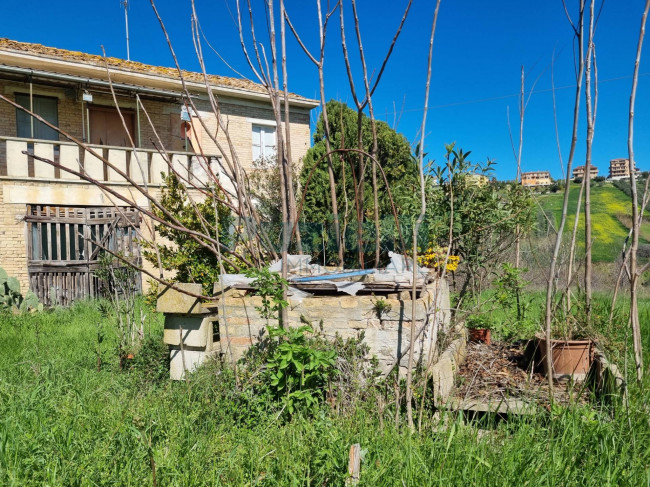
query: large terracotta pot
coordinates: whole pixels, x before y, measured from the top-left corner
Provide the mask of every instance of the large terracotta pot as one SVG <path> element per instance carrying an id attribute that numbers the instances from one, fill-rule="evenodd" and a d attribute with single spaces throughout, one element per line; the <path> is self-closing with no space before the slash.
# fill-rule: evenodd
<path id="1" fill-rule="evenodd" d="M 589 371 L 591 363 L 591 356 L 592 342 L 589 340 L 561 340 L 551 339 L 551 351 L 553 368 L 553 379 L 560 380 L 572 379 L 576 381 L 580 381 L 585 379 Z M 547 361 L 546 342 L 544 338 L 539 338 L 539 345 L 545 372 L 548 376 L 549 368 Z"/>
<path id="2" fill-rule="evenodd" d="M 469 335 L 470 341 L 475 342 L 482 342 L 488 345 L 492 344 L 491 343 L 491 333 L 490 329 L 475 329 L 471 328 L 473 329 L 469 329 Z"/>

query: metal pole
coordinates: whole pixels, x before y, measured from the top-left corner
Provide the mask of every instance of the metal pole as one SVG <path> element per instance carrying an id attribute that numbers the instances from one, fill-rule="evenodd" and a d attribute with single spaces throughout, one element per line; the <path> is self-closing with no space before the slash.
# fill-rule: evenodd
<path id="1" fill-rule="evenodd" d="M 128 0 L 122 0 L 122 4 L 124 8 L 125 14 L 126 39 L 127 59 L 127 61 L 130 61 L 129 35 L 128 16 Z"/>

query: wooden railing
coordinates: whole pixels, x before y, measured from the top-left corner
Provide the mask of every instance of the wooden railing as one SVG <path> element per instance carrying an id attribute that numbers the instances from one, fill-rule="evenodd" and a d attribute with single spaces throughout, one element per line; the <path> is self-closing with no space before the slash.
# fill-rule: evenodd
<path id="1" fill-rule="evenodd" d="M 33 179 L 66 182 L 83 180 L 79 177 L 39 159 L 31 155 L 53 161 L 104 183 L 128 183 L 126 179 L 104 162 L 98 155 L 107 160 L 139 185 L 147 184 L 160 185 L 163 178 L 162 173 L 166 174 L 170 172 L 170 165 L 180 174 L 194 183 L 201 185 L 209 182 L 207 171 L 208 165 L 215 174 L 219 172 L 217 156 L 202 156 L 186 152 L 168 152 L 168 159 L 156 150 L 97 145 L 87 145 L 97 155 L 73 143 L 64 141 L 53 141 L 0 136 L 0 176 L 15 179 Z"/>

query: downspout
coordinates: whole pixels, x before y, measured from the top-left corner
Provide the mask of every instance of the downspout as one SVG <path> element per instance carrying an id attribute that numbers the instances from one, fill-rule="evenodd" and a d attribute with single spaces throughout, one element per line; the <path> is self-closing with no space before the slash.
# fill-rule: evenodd
<path id="1" fill-rule="evenodd" d="M 31 76 L 30 75 L 29 88 L 29 92 L 30 112 L 34 114 L 33 103 L 33 85 Z M 33 139 L 34 137 L 34 117 L 30 115 L 30 138 Z"/>
<path id="2" fill-rule="evenodd" d="M 140 102 L 139 97 L 136 96 L 136 117 L 137 147 L 140 148 L 142 147 L 141 142 L 141 135 L 140 114 Z"/>

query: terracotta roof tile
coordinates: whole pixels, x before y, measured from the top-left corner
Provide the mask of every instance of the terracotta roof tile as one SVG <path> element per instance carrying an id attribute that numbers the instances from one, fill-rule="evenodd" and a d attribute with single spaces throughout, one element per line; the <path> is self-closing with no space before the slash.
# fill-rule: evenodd
<path id="1" fill-rule="evenodd" d="M 56 48 L 33 43 L 20 42 L 5 38 L 0 38 L 0 50 L 24 52 L 33 55 L 103 67 L 105 67 L 103 56 Z M 110 67 L 121 70 L 175 79 L 179 78 L 177 69 L 173 68 L 150 65 L 134 61 L 129 61 L 113 57 L 107 57 L 106 61 Z M 208 81 L 215 86 L 238 89 L 261 93 L 266 93 L 265 88 L 261 85 L 245 79 L 208 74 Z M 202 73 L 187 71 L 183 70 L 183 76 L 188 81 L 204 83 L 204 78 Z M 291 98 L 307 100 L 306 98 L 292 93 Z"/>

